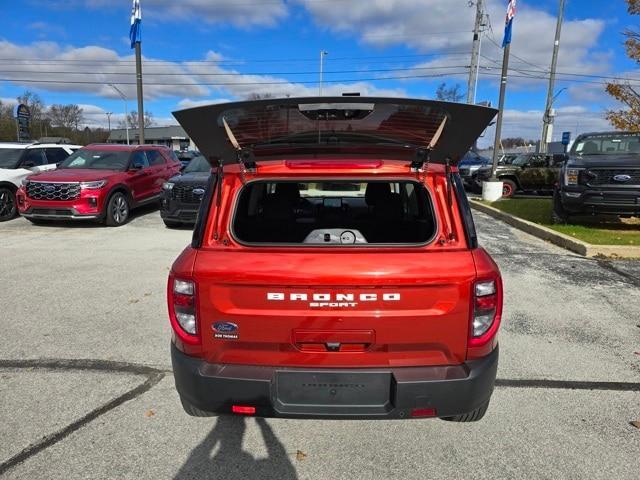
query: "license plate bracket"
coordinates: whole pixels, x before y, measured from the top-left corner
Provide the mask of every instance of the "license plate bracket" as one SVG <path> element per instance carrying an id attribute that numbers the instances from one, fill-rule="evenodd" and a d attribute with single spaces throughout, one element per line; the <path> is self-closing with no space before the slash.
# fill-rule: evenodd
<path id="1" fill-rule="evenodd" d="M 316 371 L 309 372 L 285 371 L 278 371 L 275 376 L 274 403 L 279 411 L 302 412 L 311 410 L 316 411 L 334 411 L 346 409 L 356 412 L 361 411 L 369 413 L 381 413 L 389 410 L 391 404 L 392 374 L 388 372 L 338 372 Z"/>

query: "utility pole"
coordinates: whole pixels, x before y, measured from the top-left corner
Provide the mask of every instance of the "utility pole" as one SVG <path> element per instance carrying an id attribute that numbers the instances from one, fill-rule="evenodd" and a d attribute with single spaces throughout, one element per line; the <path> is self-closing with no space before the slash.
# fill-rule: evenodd
<path id="1" fill-rule="evenodd" d="M 129 124 L 127 98 L 121 90 L 113 84 L 109 84 L 118 94 L 122 99 L 124 103 L 125 111 L 125 121 L 126 137 L 127 145 L 130 145 Z"/>
<path id="2" fill-rule="evenodd" d="M 328 52 L 324 50 L 320 50 L 320 62 L 319 83 L 319 96 L 323 96 L 323 73 L 324 57 L 329 54 L 328 53 Z"/>
<path id="3" fill-rule="evenodd" d="M 138 104 L 138 117 L 139 139 L 139 144 L 141 145 L 145 144 L 145 118 L 143 94 L 142 62 L 141 55 L 141 43 L 139 40 L 135 45 L 136 67 L 137 90 Z"/>
<path id="4" fill-rule="evenodd" d="M 484 15 L 484 0 L 476 0 L 476 17 L 475 21 L 470 70 L 468 84 L 467 104 L 475 104 L 476 98 L 477 81 L 479 73 L 479 62 L 481 43 L 481 39 Z"/>
<path id="5" fill-rule="evenodd" d="M 111 117 L 113 114 L 113 112 L 106 112 L 106 115 L 108 119 L 108 128 L 109 134 L 111 131 Z"/>
<path id="6" fill-rule="evenodd" d="M 552 135 L 554 118 L 553 109 L 555 82 L 556 73 L 562 26 L 564 13 L 565 0 L 560 0 L 559 10 L 554 44 L 549 83 L 546 105 L 543 120 L 542 136 L 540 146 L 540 152 L 545 154 L 548 150 L 548 144 L 547 142 Z"/>

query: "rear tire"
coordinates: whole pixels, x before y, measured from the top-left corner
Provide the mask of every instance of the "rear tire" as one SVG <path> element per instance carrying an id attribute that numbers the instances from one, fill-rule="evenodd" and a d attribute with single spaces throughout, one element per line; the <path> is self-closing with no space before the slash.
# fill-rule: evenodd
<path id="1" fill-rule="evenodd" d="M 205 411 L 198 408 L 193 405 L 186 400 L 182 397 L 180 397 L 181 403 L 184 410 L 188 415 L 195 417 L 213 417 L 218 416 L 216 413 Z"/>
<path id="2" fill-rule="evenodd" d="M 127 196 L 121 192 L 115 192 L 110 198 L 107 204 L 105 215 L 105 225 L 112 227 L 117 227 L 125 225 L 129 219 L 130 215 L 130 205 Z"/>
<path id="3" fill-rule="evenodd" d="M 487 400 L 486 402 L 476 409 L 470 412 L 463 414 L 450 417 L 445 417 L 441 419 L 452 422 L 464 423 L 475 422 L 479 421 L 483 418 L 487 411 L 489 406 L 490 400 Z"/>
<path id="4" fill-rule="evenodd" d="M 15 191 L 8 187 L 4 186 L 0 188 L 0 222 L 8 221 L 16 217 L 18 213 L 16 200 Z"/>
<path id="5" fill-rule="evenodd" d="M 167 228 L 173 229 L 182 227 L 183 224 L 180 222 L 168 220 L 163 220 L 164 223 Z"/>
<path id="6" fill-rule="evenodd" d="M 503 184 L 503 198 L 512 198 L 516 192 L 517 190 L 517 184 L 512 180 L 508 179 L 504 179 L 502 180 Z"/>

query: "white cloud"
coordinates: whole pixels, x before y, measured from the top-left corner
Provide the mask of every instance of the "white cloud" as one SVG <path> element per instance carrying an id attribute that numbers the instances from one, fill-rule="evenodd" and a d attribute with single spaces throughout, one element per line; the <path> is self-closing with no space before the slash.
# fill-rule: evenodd
<path id="1" fill-rule="evenodd" d="M 0 49 L 6 58 L 26 59 L 17 61 L 13 65 L 2 72 L 1 77 L 27 88 L 35 86 L 49 91 L 92 94 L 113 99 L 120 99 L 118 93 L 108 84 L 114 83 L 132 103 L 136 99 L 135 64 L 133 56 L 120 56 L 113 50 L 97 46 L 89 46 L 80 48 L 62 47 L 52 42 L 38 42 L 24 46 L 0 40 Z M 145 99 L 150 100 L 169 97 L 189 99 L 193 101 L 214 96 L 245 98 L 252 94 L 270 94 L 274 96 L 308 96 L 317 94 L 317 87 L 290 82 L 285 78 L 268 75 L 244 74 L 234 69 L 225 68 L 220 54 L 209 51 L 204 60 L 179 63 L 145 57 L 143 64 Z M 403 89 L 379 89 L 365 81 L 341 84 L 326 83 L 325 93 L 339 95 L 344 92 L 358 91 L 363 95 L 388 96 L 402 96 L 406 94 Z M 31 80 L 42 80 L 44 83 L 35 83 Z"/>
<path id="2" fill-rule="evenodd" d="M 444 74 L 463 79 L 467 79 L 475 12 L 475 8 L 467 8 L 465 2 L 446 0 L 376 0 L 349 3 L 348 8 L 338 2 L 330 2 L 331 9 L 327 7 L 327 3 L 310 0 L 296 0 L 310 12 L 320 26 L 334 32 L 357 37 L 363 43 L 379 47 L 406 46 L 421 52 L 440 54 L 439 58 L 417 65 L 431 69 L 417 74 Z M 548 70 L 550 63 L 555 31 L 556 19 L 554 14 L 530 6 L 531 2 L 521 4 L 515 23 L 512 49 L 511 68 L 523 71 L 514 75 L 510 83 L 528 86 L 532 81 L 543 85 L 544 79 L 529 80 L 515 75 L 541 77 L 540 71 Z M 598 51 L 599 39 L 605 27 L 605 21 L 600 19 L 566 20 L 563 28 L 558 71 L 586 74 L 606 72 L 610 66 L 610 53 Z M 492 43 L 489 38 L 500 44 L 502 40 L 503 21 L 507 5 L 501 0 L 487 0 L 486 5 L 495 34 L 488 32 L 482 46 L 482 65 L 496 70 L 484 71 L 484 78 L 492 78 L 497 82 L 500 71 L 502 56 L 501 48 Z M 456 69 L 444 68 L 457 65 Z"/>
<path id="3" fill-rule="evenodd" d="M 238 26 L 246 27 L 254 25 L 265 26 L 273 25 L 289 13 L 285 0 L 143 0 L 142 5 L 143 22 L 147 16 L 158 22 L 173 23 L 177 20 L 194 19 L 210 23 L 231 23 Z M 115 8 L 113 0 L 30 0 L 31 3 L 37 6 L 56 10 L 76 8 L 82 6 L 93 9 L 106 7 Z M 126 16 L 131 6 L 131 1 L 120 2 L 120 7 Z"/>
<path id="4" fill-rule="evenodd" d="M 11 64 L 3 63 L 3 70 L 0 75 L 4 79 L 10 80 L 17 85 L 40 88 L 58 92 L 91 93 L 110 98 L 119 98 L 118 94 L 107 84 L 115 83 L 130 100 L 136 98 L 135 75 L 135 64 L 133 56 L 120 56 L 113 50 L 97 46 L 90 46 L 79 48 L 63 47 L 53 42 L 36 42 L 29 45 L 19 45 L 6 41 L 0 41 L 0 50 L 5 58 L 26 60 L 17 60 Z M 195 84 L 193 77 L 186 74 L 184 70 L 179 64 L 148 59 L 154 63 L 145 64 L 145 97 L 152 99 L 162 97 L 180 95 L 202 96 L 208 94 L 208 89 Z M 165 85 L 152 85 L 156 83 L 181 83 L 180 87 Z M 29 80 L 41 80 L 45 83 L 28 82 Z"/>
<path id="5" fill-rule="evenodd" d="M 613 129 L 606 119 L 604 111 L 593 111 L 583 106 L 573 105 L 557 109 L 553 137 L 554 141 L 560 141 L 562 132 L 571 131 L 574 139 L 577 134 L 595 131 L 605 131 Z M 542 127 L 543 110 L 529 110 L 525 111 L 514 109 L 505 109 L 502 138 L 520 137 L 533 140 L 540 138 Z M 492 127 L 487 130 L 485 137 L 479 143 L 483 148 L 492 145 L 496 130 Z"/>

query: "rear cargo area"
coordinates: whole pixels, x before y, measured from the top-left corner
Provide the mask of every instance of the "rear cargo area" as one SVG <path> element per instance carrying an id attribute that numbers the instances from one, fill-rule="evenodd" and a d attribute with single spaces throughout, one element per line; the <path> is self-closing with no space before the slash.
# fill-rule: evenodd
<path id="1" fill-rule="evenodd" d="M 425 244 L 435 236 L 436 230 L 432 202 L 426 189 L 416 181 L 303 181 L 293 182 L 255 181 L 244 187 L 237 205 L 233 226 L 234 234 L 241 242 L 259 244 L 269 243 L 331 245 L 370 244 Z"/>

